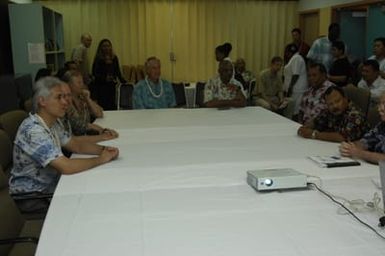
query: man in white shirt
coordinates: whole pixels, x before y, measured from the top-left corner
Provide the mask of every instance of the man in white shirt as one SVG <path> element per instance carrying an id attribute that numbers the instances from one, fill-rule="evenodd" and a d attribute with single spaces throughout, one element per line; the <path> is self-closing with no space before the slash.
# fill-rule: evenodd
<path id="1" fill-rule="evenodd" d="M 379 65 L 377 61 L 375 60 L 368 60 L 363 63 L 362 72 L 362 78 L 358 85 L 359 88 L 369 89 L 371 93 L 371 98 L 370 96 L 371 103 L 370 107 L 375 107 L 376 105 L 379 101 L 381 94 L 385 92 L 385 79 L 382 78 L 379 73 Z"/>
<path id="2" fill-rule="evenodd" d="M 377 61 L 379 64 L 379 68 L 381 77 L 385 79 L 385 39 L 384 37 L 380 37 L 373 40 L 373 55 L 368 59 L 373 59 Z"/>

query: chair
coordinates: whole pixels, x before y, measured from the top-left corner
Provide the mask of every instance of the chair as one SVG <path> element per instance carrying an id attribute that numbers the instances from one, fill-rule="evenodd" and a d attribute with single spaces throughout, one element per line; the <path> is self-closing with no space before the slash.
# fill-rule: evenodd
<path id="1" fill-rule="evenodd" d="M 176 103 L 177 108 L 178 107 L 182 107 L 186 105 L 185 87 L 186 86 L 182 83 L 172 83 L 172 86 L 174 91 Z"/>
<path id="2" fill-rule="evenodd" d="M 1 151 L 0 158 L 0 165 L 4 171 L 7 177 L 9 177 L 10 170 L 12 165 L 12 143 L 7 134 L 4 130 L 0 130 L 0 153 Z"/>
<path id="3" fill-rule="evenodd" d="M 17 256 L 22 255 L 29 256 L 33 256 L 35 252 L 42 227 L 44 221 L 40 220 L 35 220 L 27 221 L 23 218 L 14 202 L 8 193 L 7 180 L 0 165 L 0 221 L 0 255 L 5 256 Z"/>
<path id="4" fill-rule="evenodd" d="M 17 131 L 19 127 L 22 122 L 28 115 L 25 111 L 21 110 L 12 110 L 1 115 L 0 118 L 0 128 L 2 128 L 8 135 L 12 142 L 13 141 L 14 141 Z"/>
<path id="5" fill-rule="evenodd" d="M 144 65 L 137 65 L 136 70 L 136 80 L 137 78 L 136 82 L 137 82 L 144 79 L 145 77 L 145 69 Z"/>
<path id="6" fill-rule="evenodd" d="M 347 98 L 353 102 L 357 107 L 361 109 L 365 116 L 367 115 L 370 102 L 370 91 L 366 89 L 360 88 L 357 87 L 351 84 L 350 84 L 345 87 L 344 88 L 344 92 Z"/>
<path id="7" fill-rule="evenodd" d="M 129 109 L 133 109 L 132 100 L 133 89 L 133 85 L 131 84 L 122 84 L 120 87 L 120 109 L 126 110 Z"/>
<path id="8" fill-rule="evenodd" d="M 19 103 L 17 95 L 17 88 L 15 84 L 15 80 L 13 76 L 9 75 L 3 75 L 5 76 L 0 76 L 0 87 L 2 91 L 0 95 L 0 114 L 9 111 L 17 109 L 19 109 Z"/>
<path id="9" fill-rule="evenodd" d="M 196 105 L 199 107 L 204 107 L 204 94 L 205 82 L 198 82 L 196 85 Z"/>
<path id="10" fill-rule="evenodd" d="M 122 75 L 125 79 L 126 81 L 131 82 L 131 71 L 133 67 L 132 65 L 122 65 Z"/>
<path id="11" fill-rule="evenodd" d="M 248 92 L 247 99 L 247 104 L 248 106 L 252 106 L 253 104 L 253 93 L 255 89 L 256 85 L 256 80 L 254 79 L 250 81 L 249 84 L 247 94 Z"/>
<path id="12" fill-rule="evenodd" d="M 24 75 L 15 76 L 15 83 L 17 90 L 17 94 L 19 98 L 20 108 L 23 108 L 25 103 L 28 99 L 32 98 L 33 94 L 33 88 L 32 90 L 33 84 L 31 74 L 22 74 Z"/>
<path id="13" fill-rule="evenodd" d="M 368 110 L 367 117 L 367 121 L 370 127 L 370 128 L 374 128 L 381 120 L 381 118 L 378 112 L 377 107 L 373 107 Z"/>

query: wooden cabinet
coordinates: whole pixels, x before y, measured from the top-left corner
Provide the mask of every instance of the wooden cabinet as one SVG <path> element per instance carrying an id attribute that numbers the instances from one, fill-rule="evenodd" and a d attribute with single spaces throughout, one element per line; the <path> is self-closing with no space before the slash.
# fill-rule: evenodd
<path id="1" fill-rule="evenodd" d="M 14 70 L 15 73 L 29 73 L 34 77 L 37 71 L 41 68 L 49 68 L 55 72 L 64 65 L 65 60 L 63 28 L 63 19 L 62 15 L 39 4 L 9 4 L 10 27 L 11 35 L 12 51 Z"/>

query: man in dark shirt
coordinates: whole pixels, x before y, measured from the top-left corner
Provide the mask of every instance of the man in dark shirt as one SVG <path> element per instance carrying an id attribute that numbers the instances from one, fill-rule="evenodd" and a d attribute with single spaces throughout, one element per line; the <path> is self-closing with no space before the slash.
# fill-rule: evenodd
<path id="1" fill-rule="evenodd" d="M 335 84 L 341 87 L 347 85 L 351 76 L 352 72 L 352 67 L 346 55 L 345 54 L 345 44 L 341 41 L 335 41 L 333 42 L 332 43 L 332 54 L 334 58 L 334 60 L 329 71 L 328 79 Z"/>
<path id="2" fill-rule="evenodd" d="M 300 127 L 298 130 L 298 135 L 302 137 L 335 142 L 349 141 L 353 141 L 361 138 L 368 129 L 363 113 L 354 107 L 353 103 L 349 102 L 345 96 L 342 88 L 335 86 L 330 86 L 325 92 L 324 97 L 327 105 L 327 109 L 320 113 L 309 125 Z"/>

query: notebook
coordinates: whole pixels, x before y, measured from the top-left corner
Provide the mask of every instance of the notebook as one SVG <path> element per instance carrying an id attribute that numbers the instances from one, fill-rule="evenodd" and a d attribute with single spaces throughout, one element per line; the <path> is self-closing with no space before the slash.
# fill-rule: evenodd
<path id="1" fill-rule="evenodd" d="M 360 162 L 357 161 L 353 159 L 347 157 L 335 156 L 310 156 L 309 158 L 319 165 L 321 167 L 325 168 L 342 167 L 353 166 L 357 166 L 361 165 Z"/>

